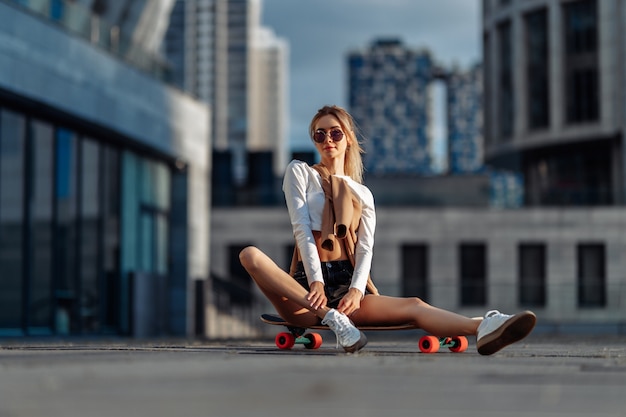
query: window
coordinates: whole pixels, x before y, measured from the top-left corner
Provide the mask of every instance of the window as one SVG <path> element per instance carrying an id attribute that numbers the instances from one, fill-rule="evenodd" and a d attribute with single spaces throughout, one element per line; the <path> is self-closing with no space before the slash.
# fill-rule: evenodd
<path id="1" fill-rule="evenodd" d="M 120 166 L 121 205 L 120 250 L 120 270 L 119 289 L 122 299 L 119 313 L 121 331 L 128 331 L 130 326 L 128 309 L 131 305 L 125 302 L 126 297 L 134 295 L 127 292 L 129 278 L 132 272 L 139 280 L 135 283 L 140 283 L 144 280 L 151 280 L 154 285 L 149 287 L 151 291 L 155 291 L 155 297 L 163 297 L 167 287 L 171 289 L 172 281 L 167 281 L 173 260 L 170 242 L 170 205 L 172 197 L 171 168 L 164 162 L 139 155 L 129 150 L 123 150 L 118 158 L 108 151 L 105 155 L 105 167 Z M 108 208 L 109 202 L 103 202 L 104 206 L 102 209 L 107 215 L 106 223 L 113 224 L 114 218 L 109 218 Z M 104 185 L 109 193 L 112 178 L 107 178 Z M 117 256 L 107 247 L 107 255 Z M 105 173 L 103 179 L 112 174 Z M 162 309 L 154 313 L 161 314 Z"/>
<path id="2" fill-rule="evenodd" d="M 487 32 L 483 38 L 483 57 L 484 61 L 483 70 L 483 111 L 483 117 L 484 121 L 483 125 L 483 129 L 485 144 L 489 146 L 493 145 L 496 141 L 492 129 L 493 119 L 492 117 L 494 105 L 490 99 L 492 92 L 492 79 L 493 75 L 492 70 L 492 56 L 491 51 L 492 43 L 492 39 Z"/>
<path id="3" fill-rule="evenodd" d="M 145 272 L 149 272 L 165 276 L 168 272 L 169 234 L 168 219 L 170 210 L 171 174 L 169 167 L 163 162 L 145 158 L 139 160 L 140 180 L 138 184 L 140 196 L 140 222 L 141 238 L 138 250 L 141 268 Z"/>
<path id="4" fill-rule="evenodd" d="M 518 268 L 519 274 L 518 278 L 519 290 L 519 301 L 521 306 L 536 307 L 541 307 L 545 306 L 546 289 L 545 287 L 546 275 L 546 249 L 544 244 L 538 243 L 527 243 L 519 245 L 518 254 Z"/>
<path id="5" fill-rule="evenodd" d="M 22 228 L 24 219 L 23 191 L 24 187 L 25 135 L 26 124 L 24 116 L 9 111 L 0 109 L 0 268 L 2 272 L 0 279 L 0 328 L 20 329 L 22 322 L 22 289 L 24 261 Z"/>
<path id="6" fill-rule="evenodd" d="M 459 249 L 461 293 L 461 306 L 482 306 L 486 305 L 487 261 L 486 246 L 481 243 L 462 243 Z"/>
<path id="7" fill-rule="evenodd" d="M 565 86 L 566 118 L 568 123 L 576 123 L 597 121 L 599 116 L 599 81 L 597 35 L 597 9 L 595 0 L 584 0 L 580 1 L 569 2 L 564 5 L 565 71 Z"/>
<path id="8" fill-rule="evenodd" d="M 614 145 L 609 141 L 596 140 L 591 143 L 570 144 L 566 146 L 543 149 L 528 152 L 525 169 L 526 189 L 526 203 L 530 205 L 539 205 L 588 206 L 613 204 L 613 181 L 610 161 L 614 152 Z"/>
<path id="9" fill-rule="evenodd" d="M 102 216 L 101 211 L 100 172 L 100 159 L 101 149 L 97 142 L 87 139 L 82 139 L 80 149 L 80 174 L 78 179 L 79 185 L 79 210 L 80 244 L 78 260 L 80 267 L 79 301 L 80 309 L 79 323 L 82 332 L 94 332 L 99 329 L 100 323 L 99 305 L 101 296 L 100 285 L 100 273 L 101 269 L 100 258 L 101 247 L 100 242 L 100 227 Z"/>
<path id="10" fill-rule="evenodd" d="M 56 131 L 55 160 L 55 174 L 54 181 L 56 212 L 57 219 L 54 240 L 55 255 L 54 255 L 56 316 L 67 318 L 67 320 L 57 320 L 57 332 L 64 334 L 78 330 L 76 318 L 78 309 L 77 302 L 77 273 L 76 252 L 78 247 L 77 208 L 77 197 L 78 141 L 75 132 L 60 128 Z"/>
<path id="11" fill-rule="evenodd" d="M 514 102 L 513 79 L 513 70 L 512 31 L 510 22 L 506 22 L 498 26 L 497 30 L 499 45 L 499 57 L 498 92 L 499 90 L 498 105 L 499 135 L 502 137 L 498 140 L 509 138 L 513 135 L 514 125 Z"/>
<path id="12" fill-rule="evenodd" d="M 587 243 L 585 244 L 579 244 L 577 249 L 578 271 L 578 305 L 583 308 L 588 307 L 604 307 L 606 302 L 605 249 L 604 245 L 600 243 Z"/>
<path id="13" fill-rule="evenodd" d="M 120 327 L 121 283 L 120 260 L 120 248 L 121 244 L 120 233 L 120 211 L 121 181 L 120 176 L 121 164 L 119 150 L 105 147 L 102 151 L 103 155 L 102 184 L 100 190 L 102 197 L 102 209 L 103 213 L 102 224 L 103 231 L 102 242 L 102 256 L 104 283 L 102 287 L 101 299 L 103 310 L 101 315 L 103 328 L 114 331 Z"/>
<path id="14" fill-rule="evenodd" d="M 32 197 L 33 201 L 31 214 L 32 222 L 32 274 L 30 280 L 29 325 L 38 329 L 43 332 L 49 331 L 52 326 L 53 309 L 52 296 L 53 228 L 53 162 L 54 148 L 53 129 L 51 125 L 38 121 L 32 121 Z M 33 332 L 32 327 L 29 332 Z"/>
<path id="15" fill-rule="evenodd" d="M 407 244 L 402 246 L 402 296 L 414 296 L 418 297 L 427 302 L 429 297 L 428 290 L 428 247 L 424 244 Z"/>
<path id="16" fill-rule="evenodd" d="M 525 20 L 526 28 L 526 48 L 528 60 L 527 67 L 528 99 L 528 124 L 530 129 L 544 128 L 549 126 L 549 78 L 548 27 L 547 14 L 546 10 L 540 10 L 526 16 Z"/>

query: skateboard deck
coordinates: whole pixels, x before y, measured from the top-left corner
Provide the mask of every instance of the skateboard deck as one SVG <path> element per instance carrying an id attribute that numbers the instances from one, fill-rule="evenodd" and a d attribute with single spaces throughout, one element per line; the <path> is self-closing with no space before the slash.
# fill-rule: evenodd
<path id="1" fill-rule="evenodd" d="M 330 330 L 328 326 L 324 325 L 315 325 L 306 328 L 295 324 L 289 323 L 279 316 L 274 314 L 261 314 L 260 319 L 267 324 L 287 327 L 288 332 L 282 332 L 278 333 L 275 339 L 276 346 L 280 349 L 290 349 L 297 344 L 301 344 L 310 349 L 318 349 L 322 344 L 322 338 L 320 334 L 315 332 L 307 332 L 307 330 Z M 453 352 L 462 352 L 466 350 L 468 346 L 468 341 L 465 336 L 443 337 L 438 337 L 430 335 L 426 335 L 420 338 L 418 345 L 421 352 L 426 353 L 432 353 L 436 352 L 441 348 L 447 348 Z M 391 331 L 419 329 L 416 325 L 408 323 L 407 324 L 380 326 L 356 326 L 363 331 Z"/>

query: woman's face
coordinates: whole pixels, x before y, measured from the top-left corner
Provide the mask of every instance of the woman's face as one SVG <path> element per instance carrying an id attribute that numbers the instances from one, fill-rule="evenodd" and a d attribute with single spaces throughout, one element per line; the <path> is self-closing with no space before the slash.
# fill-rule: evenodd
<path id="1" fill-rule="evenodd" d="M 348 136 L 344 131 L 338 119 L 332 115 L 323 115 L 316 124 L 314 132 L 321 137 L 321 133 L 326 133 L 322 141 L 323 142 L 314 141 L 316 148 L 322 157 L 331 158 L 336 158 L 344 155 L 350 140 Z"/>

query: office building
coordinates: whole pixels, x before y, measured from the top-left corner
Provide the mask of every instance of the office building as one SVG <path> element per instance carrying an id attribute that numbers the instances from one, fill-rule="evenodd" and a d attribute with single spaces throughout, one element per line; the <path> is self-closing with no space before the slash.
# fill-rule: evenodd
<path id="1" fill-rule="evenodd" d="M 261 0 L 177 0 L 173 9 L 171 23 L 165 39 L 165 51 L 172 64 L 178 84 L 187 91 L 212 106 L 212 134 L 210 138 L 215 166 L 213 174 L 213 204 L 236 204 L 238 199 L 237 188 L 244 188 L 259 180 L 259 169 L 271 177 L 281 172 L 286 160 L 288 108 L 287 104 L 288 60 L 288 44 L 267 28 L 261 27 Z M 256 171 L 248 172 L 252 166 Z"/>
<path id="2" fill-rule="evenodd" d="M 169 1 L 134 1 L 54 2 L 1 0 L 0 5 L 0 271 L 0 335 L 124 335 L 147 336 L 167 335 L 188 336 L 194 333 L 194 289 L 197 281 L 209 278 L 209 198 L 210 148 L 204 139 L 210 134 L 210 108 L 166 83 L 168 69 L 156 53 L 173 3 Z"/>
<path id="3" fill-rule="evenodd" d="M 621 29 L 625 11 L 621 1 L 613 0 L 537 1 L 484 1 L 483 12 L 485 95 L 485 156 L 488 164 L 522 173 L 525 185 L 525 204 L 529 206 L 595 206 L 622 205 L 625 201 L 624 137 L 625 115 L 624 61 L 625 57 Z"/>
<path id="4" fill-rule="evenodd" d="M 250 85 L 248 135 L 247 148 L 250 153 L 267 152 L 271 154 L 273 162 L 270 166 L 272 175 L 277 177 L 281 177 L 287 164 L 288 124 L 288 98 L 289 64 L 288 45 L 285 40 L 277 37 L 271 29 L 258 26 L 253 32 L 250 51 Z M 255 174 L 250 174 L 250 179 L 254 178 Z"/>
<path id="5" fill-rule="evenodd" d="M 431 139 L 428 128 L 431 116 L 429 89 L 433 76 L 434 62 L 429 52 L 406 47 L 399 39 L 380 39 L 373 42 L 366 50 L 350 52 L 348 57 L 349 87 L 349 109 L 366 139 L 365 144 L 364 164 L 367 172 L 373 175 L 404 173 L 427 175 L 431 173 Z"/>
<path id="6" fill-rule="evenodd" d="M 482 69 L 481 65 L 475 65 L 465 72 L 455 67 L 448 71 L 445 77 L 446 93 L 446 115 L 448 154 L 448 173 L 453 174 L 475 173 L 484 168 L 483 159 L 483 121 L 482 112 L 483 106 Z"/>

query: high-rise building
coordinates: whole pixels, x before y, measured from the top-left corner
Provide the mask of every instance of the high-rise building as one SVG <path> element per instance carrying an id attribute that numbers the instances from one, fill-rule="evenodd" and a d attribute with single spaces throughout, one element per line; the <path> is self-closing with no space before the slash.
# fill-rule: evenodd
<path id="1" fill-rule="evenodd" d="M 349 104 L 350 110 L 365 138 L 364 164 L 367 172 L 376 175 L 407 173 L 426 175 L 432 173 L 431 160 L 431 140 L 429 129 L 431 115 L 429 87 L 433 78 L 433 59 L 428 51 L 408 48 L 398 39 L 381 39 L 373 42 L 366 50 L 350 52 L 348 57 L 349 83 Z"/>
<path id="2" fill-rule="evenodd" d="M 246 174 L 246 158 L 249 45 L 251 22 L 250 14 L 253 1 L 249 0 L 177 0 L 172 11 L 171 23 L 168 28 L 164 42 L 166 55 L 171 64 L 177 84 L 185 90 L 211 106 L 212 112 L 212 136 L 208 139 L 216 152 L 213 157 L 225 158 L 231 161 L 228 165 L 232 171 L 223 174 L 236 178 L 237 182 L 244 182 Z M 232 178 L 219 178 L 217 184 L 230 184 Z"/>
<path id="3" fill-rule="evenodd" d="M 267 29 L 261 27 L 261 0 L 178 0 L 173 9 L 172 23 L 166 35 L 165 48 L 180 86 L 211 106 L 213 127 L 211 141 L 215 158 L 222 159 L 215 164 L 225 169 L 213 173 L 216 193 L 221 194 L 220 187 L 226 192 L 232 191 L 232 185 L 245 185 L 252 174 L 248 173 L 248 152 L 271 152 L 271 158 L 262 158 L 266 161 L 274 161 L 274 166 L 268 166 L 270 172 L 284 165 L 287 140 L 286 127 L 287 113 L 286 96 L 288 45 Z"/>
<path id="4" fill-rule="evenodd" d="M 257 27 L 253 32 L 251 48 L 250 66 L 253 70 L 249 72 L 249 109 L 248 136 L 247 149 L 252 152 L 270 152 L 273 156 L 273 171 L 275 176 L 281 176 L 287 163 L 287 155 L 288 121 L 286 117 L 289 113 L 287 100 L 288 66 L 288 44 L 282 39 L 277 37 L 269 28 Z"/>
<path id="5" fill-rule="evenodd" d="M 464 71 L 457 68 L 447 71 L 446 80 L 446 93 L 448 157 L 448 171 L 452 174 L 475 173 L 483 168 L 483 143 L 482 120 L 483 97 L 482 84 L 482 69 L 481 65 L 475 65 L 469 71 Z"/>

